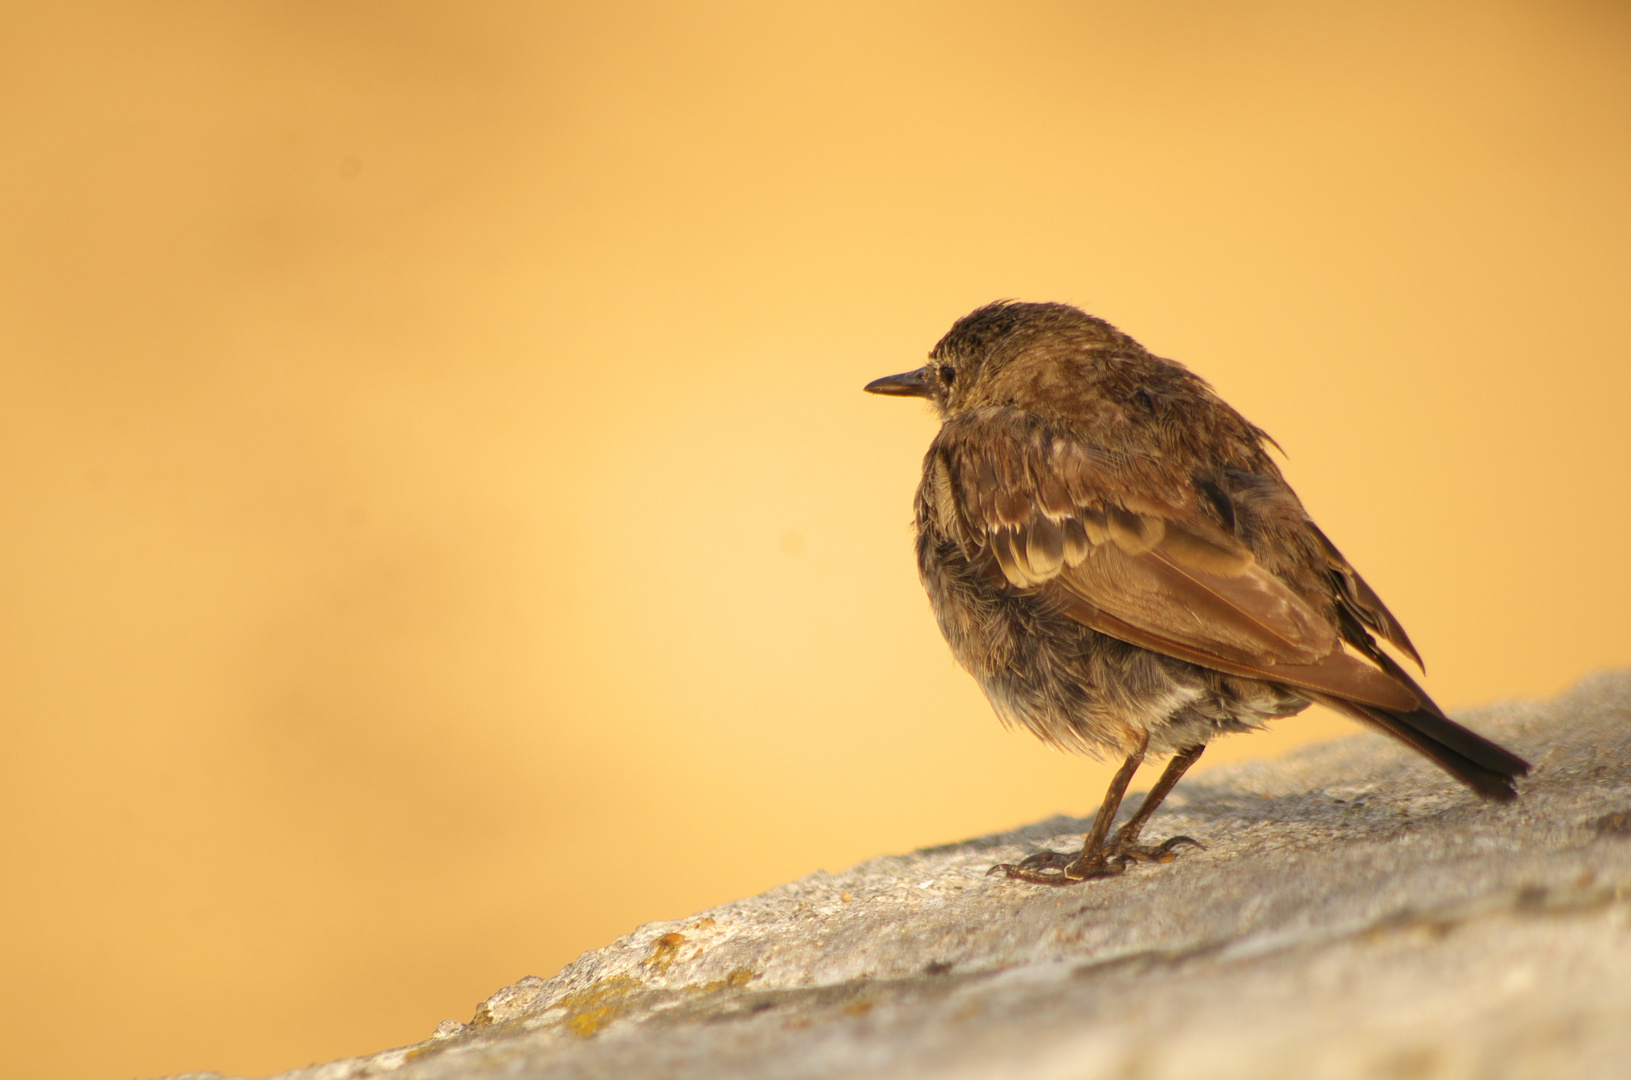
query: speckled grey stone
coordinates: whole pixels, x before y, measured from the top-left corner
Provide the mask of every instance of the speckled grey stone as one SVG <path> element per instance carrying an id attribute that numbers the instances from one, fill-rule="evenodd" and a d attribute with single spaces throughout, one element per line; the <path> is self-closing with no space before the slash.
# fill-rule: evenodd
<path id="1" fill-rule="evenodd" d="M 1215 770 L 1182 784 L 1145 835 L 1190 834 L 1207 845 L 1164 867 L 1136 866 L 1120 877 L 1056 890 L 984 876 L 991 863 L 1014 860 L 1044 844 L 1068 850 L 1087 822 L 1058 817 L 1012 833 L 868 861 L 840 874 L 821 873 L 684 920 L 648 924 L 545 979 L 527 978 L 489 998 L 469 1024 L 446 1022 L 424 1044 L 285 1074 L 285 1080 L 345 1080 L 388 1073 L 396 1080 L 482 1080 L 518 1077 L 968 1077 L 1079 1078 L 1619 1077 L 1631 1074 L 1631 672 L 1594 676 L 1554 702 L 1501 704 L 1462 717 L 1537 765 L 1515 805 L 1485 804 L 1419 759 L 1377 736 L 1358 735 L 1277 760 Z"/>

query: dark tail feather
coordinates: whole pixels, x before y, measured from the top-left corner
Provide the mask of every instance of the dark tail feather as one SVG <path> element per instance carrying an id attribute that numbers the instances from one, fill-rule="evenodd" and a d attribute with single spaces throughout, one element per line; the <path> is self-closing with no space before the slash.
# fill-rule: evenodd
<path id="1" fill-rule="evenodd" d="M 1323 704 L 1385 733 L 1424 755 L 1445 771 L 1484 797 L 1503 802 L 1516 799 L 1515 780 L 1531 771 L 1529 764 L 1501 747 L 1446 718 L 1422 695 L 1426 705 L 1410 713 L 1401 713 L 1339 699 L 1310 695 Z"/>
<path id="2" fill-rule="evenodd" d="M 1384 670 L 1410 688 L 1420 701 L 1420 707 L 1413 714 L 1393 714 L 1436 741 L 1443 743 L 1478 764 L 1501 775 L 1515 777 L 1527 775 L 1530 769 L 1529 764 L 1496 744 L 1451 721 L 1416 682 L 1391 658 L 1383 652 L 1378 658 Z"/>

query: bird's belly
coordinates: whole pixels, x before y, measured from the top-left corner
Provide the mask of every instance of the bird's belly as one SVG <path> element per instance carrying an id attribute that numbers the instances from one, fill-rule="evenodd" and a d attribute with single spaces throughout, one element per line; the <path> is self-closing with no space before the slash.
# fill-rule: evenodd
<path id="1" fill-rule="evenodd" d="M 1041 594 L 1002 588 L 976 572 L 961 557 L 919 560 L 924 582 L 941 628 L 958 662 L 973 675 L 1003 721 L 1027 728 L 1048 744 L 1097 757 L 1130 753 L 1148 733 L 1150 752 L 1158 754 L 1205 743 L 1217 734 L 1254 729 L 1268 719 L 1301 711 L 1309 702 L 1277 686 L 1223 674 L 1101 634 L 1065 616 Z"/>

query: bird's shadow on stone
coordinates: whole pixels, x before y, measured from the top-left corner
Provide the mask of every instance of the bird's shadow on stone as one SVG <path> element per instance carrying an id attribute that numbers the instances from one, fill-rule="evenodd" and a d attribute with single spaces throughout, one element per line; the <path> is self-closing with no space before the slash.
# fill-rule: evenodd
<path id="1" fill-rule="evenodd" d="M 1459 789 L 1446 784 L 1445 798 L 1413 813 L 1406 793 L 1388 791 L 1389 785 L 1378 781 L 1357 794 L 1336 795 L 1323 789 L 1271 794 L 1247 791 L 1227 783 L 1217 784 L 1202 780 L 1182 783 L 1174 790 L 1171 804 L 1161 807 L 1152 818 L 1147 832 L 1158 837 L 1174 827 L 1206 842 L 1205 832 L 1215 830 L 1226 834 L 1252 826 L 1275 823 L 1372 833 L 1394 827 L 1482 809 L 1486 805 L 1472 797 L 1461 798 Z M 1091 828 L 1093 817 L 1057 814 L 1015 829 L 921 849 L 915 854 L 928 857 L 987 852 L 1005 848 L 1043 845 L 1069 834 L 1084 834 Z M 1130 793 L 1115 817 L 1115 826 L 1127 821 L 1140 805 L 1144 792 Z"/>

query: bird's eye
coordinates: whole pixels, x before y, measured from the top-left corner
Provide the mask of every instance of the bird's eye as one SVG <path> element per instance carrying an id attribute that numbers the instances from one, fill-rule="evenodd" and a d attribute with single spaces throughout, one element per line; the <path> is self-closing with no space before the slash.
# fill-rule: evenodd
<path id="1" fill-rule="evenodd" d="M 939 368 L 939 373 L 944 383 L 950 385 L 954 380 L 956 373 L 955 369 L 949 365 L 944 365 Z"/>

